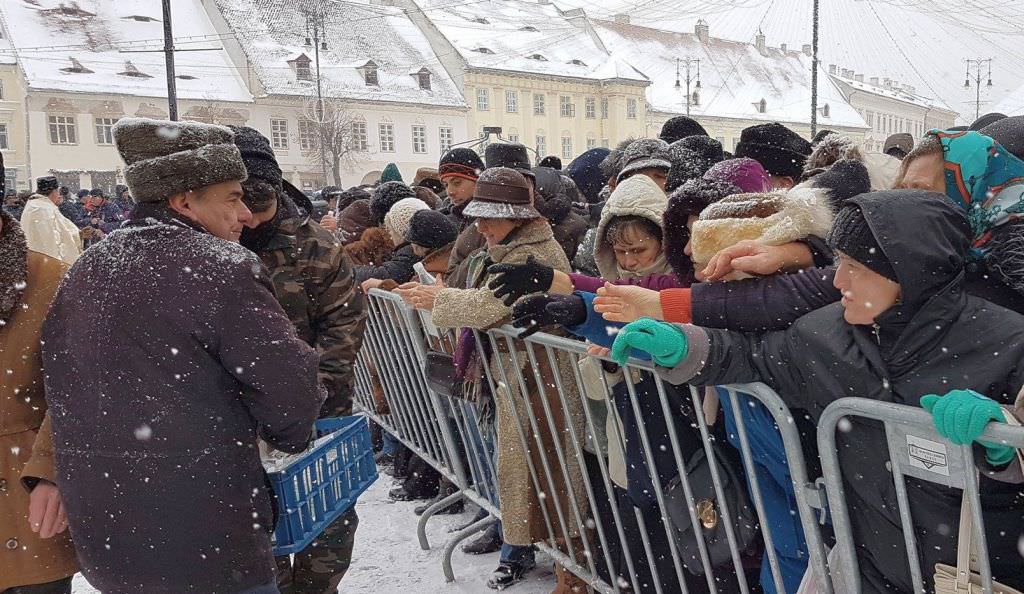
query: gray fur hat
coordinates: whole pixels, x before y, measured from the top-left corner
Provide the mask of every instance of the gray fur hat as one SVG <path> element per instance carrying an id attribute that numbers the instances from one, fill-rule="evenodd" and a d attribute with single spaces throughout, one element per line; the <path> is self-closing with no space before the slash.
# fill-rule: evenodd
<path id="1" fill-rule="evenodd" d="M 161 202 L 179 193 L 229 181 L 244 181 L 248 175 L 238 148 L 233 143 L 234 134 L 228 127 L 192 122 L 179 122 L 138 118 L 124 118 L 113 127 L 115 145 L 126 164 L 124 175 L 131 194 L 136 202 Z"/>
<path id="2" fill-rule="evenodd" d="M 623 166 L 617 177 L 617 181 L 621 183 L 625 179 L 638 171 L 652 168 L 665 170 L 666 175 L 671 168 L 671 163 L 668 159 L 668 145 L 665 141 L 655 138 L 641 138 L 630 144 L 623 152 L 622 160 Z"/>

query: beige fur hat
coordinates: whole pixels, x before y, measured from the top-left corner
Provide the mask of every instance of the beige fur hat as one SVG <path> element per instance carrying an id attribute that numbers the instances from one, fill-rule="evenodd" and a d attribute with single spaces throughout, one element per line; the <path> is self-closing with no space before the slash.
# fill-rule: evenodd
<path id="1" fill-rule="evenodd" d="M 812 188 L 796 188 L 787 192 L 749 193 L 732 195 L 710 205 L 701 214 L 693 226 L 692 239 L 692 259 L 696 267 L 705 266 L 716 253 L 743 240 L 752 240 L 767 245 L 781 245 L 811 236 L 825 237 L 831 227 L 834 216 L 827 198 L 822 191 Z"/>

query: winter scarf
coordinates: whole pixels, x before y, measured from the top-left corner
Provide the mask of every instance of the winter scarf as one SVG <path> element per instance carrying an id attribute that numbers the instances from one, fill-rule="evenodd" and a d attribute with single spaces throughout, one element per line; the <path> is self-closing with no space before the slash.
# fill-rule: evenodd
<path id="1" fill-rule="evenodd" d="M 673 272 L 671 267 L 668 263 L 663 250 L 654 262 L 647 266 L 633 271 L 627 270 L 616 264 L 616 272 L 617 276 L 615 280 L 634 279 L 641 279 L 653 275 L 669 274 Z"/>
<path id="2" fill-rule="evenodd" d="M 928 133 L 938 137 L 944 148 L 946 195 L 966 212 L 972 231 L 972 246 L 969 258 L 975 261 L 983 259 L 989 250 L 993 230 L 1009 222 L 1024 218 L 1024 162 L 1006 150 L 992 139 L 977 132 L 947 132 L 933 130 Z"/>
<path id="3" fill-rule="evenodd" d="M 0 230 L 0 324 L 5 325 L 21 302 L 23 293 L 27 285 L 27 243 L 20 226 L 13 217 L 4 211 L 0 211 L 0 220 L 2 220 L 2 230 Z"/>
<path id="4" fill-rule="evenodd" d="M 254 228 L 244 227 L 239 240 L 243 246 L 256 253 L 260 253 L 277 234 L 284 220 L 300 216 L 299 210 L 291 199 L 281 194 L 278 198 L 277 211 L 272 219 Z"/>

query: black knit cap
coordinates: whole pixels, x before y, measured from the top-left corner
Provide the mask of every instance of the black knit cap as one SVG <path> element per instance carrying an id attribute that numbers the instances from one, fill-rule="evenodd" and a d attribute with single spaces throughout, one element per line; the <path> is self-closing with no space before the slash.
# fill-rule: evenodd
<path id="1" fill-rule="evenodd" d="M 704 127 L 695 120 L 687 116 L 680 115 L 672 118 L 665 122 L 658 137 L 670 144 L 682 139 L 693 136 L 709 136 Z"/>
<path id="2" fill-rule="evenodd" d="M 405 198 L 415 198 L 416 194 L 410 187 L 401 182 L 395 181 L 380 184 L 374 191 L 370 200 L 370 208 L 375 224 L 379 226 L 383 224 L 385 216 L 394 204 Z"/>
<path id="3" fill-rule="evenodd" d="M 549 155 L 540 160 L 538 164 L 539 167 L 545 167 L 550 168 L 556 170 L 562 170 L 562 162 L 560 158 L 554 155 Z"/>
<path id="4" fill-rule="evenodd" d="M 104 197 L 103 189 L 99 188 L 95 188 L 90 191 L 89 195 L 95 197 Z"/>
<path id="5" fill-rule="evenodd" d="M 58 188 L 58 179 L 54 176 L 46 176 L 44 177 L 37 178 L 36 183 L 36 193 L 43 196 L 47 195 Z"/>
<path id="6" fill-rule="evenodd" d="M 439 162 L 438 172 L 439 176 L 442 180 L 448 176 L 458 176 L 473 180 L 476 180 L 485 168 L 483 161 L 477 153 L 469 148 L 459 147 L 450 150 L 443 155 Z"/>
<path id="7" fill-rule="evenodd" d="M 490 143 L 485 150 L 485 160 L 487 169 L 502 167 L 513 169 L 531 179 L 534 178 L 527 149 L 525 145 L 518 143 L 502 143 Z"/>
<path id="8" fill-rule="evenodd" d="M 671 144 L 668 149 L 668 159 L 672 165 L 667 177 L 666 190 L 669 194 L 690 180 L 700 178 L 715 164 L 724 160 L 724 154 L 721 144 L 716 140 L 706 136 L 691 136 Z"/>
<path id="9" fill-rule="evenodd" d="M 834 250 L 845 254 L 880 275 L 894 282 L 899 282 L 895 271 L 873 234 L 866 220 L 860 207 L 854 204 L 848 204 L 839 210 L 827 239 L 828 245 Z"/>
<path id="10" fill-rule="evenodd" d="M 277 188 L 281 187 L 282 177 L 282 171 L 276 160 L 276 157 L 271 147 L 269 140 L 258 131 L 250 127 L 235 127 L 231 127 L 235 134 L 234 143 L 240 152 L 250 179 L 259 179 Z"/>
<path id="11" fill-rule="evenodd" d="M 795 132 L 781 124 L 773 122 L 749 127 L 743 130 L 735 151 L 735 157 L 748 157 L 760 162 L 770 175 L 791 177 L 795 180 L 800 178 L 805 163 L 812 150 L 810 143 Z"/>
<path id="12" fill-rule="evenodd" d="M 410 218 L 410 225 L 405 235 L 405 241 L 431 249 L 438 249 L 454 242 L 458 236 L 458 229 L 449 217 L 438 211 L 432 210 L 419 210 Z"/>

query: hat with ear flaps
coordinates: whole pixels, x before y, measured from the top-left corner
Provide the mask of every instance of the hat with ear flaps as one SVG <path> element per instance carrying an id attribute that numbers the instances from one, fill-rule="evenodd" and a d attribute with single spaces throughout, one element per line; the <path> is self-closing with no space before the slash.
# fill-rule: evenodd
<path id="1" fill-rule="evenodd" d="M 126 183 L 134 200 L 139 203 L 164 201 L 177 194 L 229 181 L 245 181 L 247 172 L 239 151 L 233 142 L 234 134 L 228 127 L 185 121 L 180 122 L 137 118 L 123 118 L 112 129 L 116 148 L 126 164 L 124 172 Z"/>
<path id="2" fill-rule="evenodd" d="M 750 240 L 767 245 L 781 245 L 812 236 L 824 238 L 832 227 L 834 213 L 824 192 L 814 188 L 798 188 L 785 192 L 738 194 L 728 196 L 708 206 L 693 225 L 691 248 L 693 261 L 696 266 L 707 264 L 716 253 L 743 240 Z"/>

